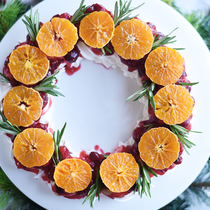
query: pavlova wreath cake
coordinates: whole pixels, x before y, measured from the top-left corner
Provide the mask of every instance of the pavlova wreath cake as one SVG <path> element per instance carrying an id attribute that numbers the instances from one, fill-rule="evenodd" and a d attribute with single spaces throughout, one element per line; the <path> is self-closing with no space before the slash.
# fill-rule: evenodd
<path id="1" fill-rule="evenodd" d="M 144 194 L 150 195 L 151 177 L 165 174 L 170 169 L 181 163 L 183 150 L 195 145 L 187 139 L 188 134 L 191 129 L 191 122 L 194 100 L 190 93 L 193 84 L 189 82 L 185 69 L 184 60 L 178 51 L 167 46 L 174 41 L 174 37 L 160 33 L 152 23 L 146 22 L 137 17 L 129 18 L 130 13 L 140 7 L 130 8 L 131 1 L 125 2 L 116 2 L 113 14 L 101 5 L 96 4 L 86 7 L 83 0 L 73 15 L 66 13 L 52 17 L 47 23 L 41 23 L 37 20 L 38 12 L 25 18 L 24 22 L 28 30 L 27 40 L 18 44 L 6 59 L 1 80 L 9 84 L 9 88 L 2 100 L 3 108 L 1 113 L 2 119 L 0 127 L 10 138 L 13 145 L 14 160 L 17 167 L 38 174 L 51 185 L 52 190 L 57 194 L 72 199 L 78 199 L 86 197 L 85 201 L 89 199 L 91 207 L 96 196 L 100 198 L 101 193 L 112 198 L 120 198 L 132 192 L 138 192 L 140 196 Z M 127 101 L 134 97 L 134 101 L 146 99 L 148 119 L 140 121 L 133 131 L 133 135 L 128 142 L 117 146 L 114 150 L 107 153 L 98 150 L 90 152 L 83 151 L 76 157 L 61 141 L 66 125 L 59 131 L 54 132 L 48 123 L 43 123 L 43 118 L 50 109 L 52 102 L 50 95 L 57 96 L 63 96 L 56 88 L 57 75 L 63 70 L 70 76 L 79 70 L 82 59 L 90 59 L 102 64 L 107 68 L 118 66 L 122 69 L 125 75 L 134 75 L 142 86 L 139 90 L 127 99 Z"/>

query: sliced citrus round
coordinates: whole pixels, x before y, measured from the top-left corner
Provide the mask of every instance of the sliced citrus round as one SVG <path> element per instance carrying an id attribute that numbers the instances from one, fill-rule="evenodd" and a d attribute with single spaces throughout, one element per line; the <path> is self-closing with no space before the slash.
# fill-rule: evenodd
<path id="1" fill-rule="evenodd" d="M 100 176 L 103 182 L 106 186 L 111 192 L 125 192 L 129 190 L 135 183 L 138 178 L 139 172 L 139 167 L 135 159 L 131 154 L 127 153 L 113 153 L 115 154 L 110 154 L 102 163 L 100 167 Z"/>
<path id="2" fill-rule="evenodd" d="M 194 100 L 193 99 L 187 90 L 187 89 L 179 85 L 167 85 L 159 90 L 154 97 L 155 105 L 156 105 L 156 109 L 155 113 L 156 117 L 162 120 L 167 124 L 169 125 L 180 124 L 182 123 L 189 118 L 192 113 L 193 109 Z"/>
<path id="3" fill-rule="evenodd" d="M 60 187 L 69 193 L 73 193 L 79 191 L 81 191 L 87 188 L 92 178 L 92 174 L 90 165 L 86 162 L 82 160 L 76 158 L 72 158 L 70 159 L 66 159 L 59 162 L 55 169 L 54 175 L 54 179 L 57 186 Z"/>
<path id="4" fill-rule="evenodd" d="M 102 11 L 95 11 L 84 17 L 80 23 L 80 27 L 79 32 L 80 30 L 80 36 L 88 46 L 90 46 L 94 48 L 103 48 L 111 39 L 113 35 L 114 29 L 114 24 L 113 20 L 110 15 L 106 12 Z"/>
<path id="5" fill-rule="evenodd" d="M 26 167 L 30 168 L 32 167 L 45 165 L 51 158 L 54 152 L 54 143 L 52 135 L 51 135 L 45 131 L 39 128 L 28 128 L 24 130 L 24 131 L 17 135 L 14 141 L 14 145 L 13 150 L 14 155 L 19 162 Z"/>
<path id="6" fill-rule="evenodd" d="M 8 121 L 14 125 L 19 126 L 27 127 L 31 125 L 40 118 L 41 113 L 42 111 L 43 101 L 39 93 L 33 89 L 32 88 L 28 88 L 24 86 L 17 86 L 8 91 L 3 101 L 3 108 L 4 114 Z"/>
<path id="7" fill-rule="evenodd" d="M 55 17 L 51 19 L 51 21 L 46 22 L 41 28 L 38 33 L 36 39 L 40 48 L 46 55 L 54 57 L 60 57 L 65 56 L 68 52 L 72 50 L 78 39 L 77 28 L 68 20 L 64 18 L 61 18 Z"/>
<path id="8" fill-rule="evenodd" d="M 122 58 L 127 59 L 137 60 L 142 58 L 151 50 L 152 46 L 154 40 L 152 32 L 149 26 L 144 22 L 138 19 L 129 19 L 131 20 L 122 21 L 115 29 L 113 39 L 112 37 L 111 42 L 117 54 L 121 56 Z"/>
<path id="9" fill-rule="evenodd" d="M 146 73 L 149 78 L 155 83 L 164 86 L 177 82 L 178 80 L 181 76 L 183 72 L 183 59 L 180 53 L 174 49 L 167 47 L 159 47 L 154 50 L 150 52 L 147 58 L 145 63 Z"/>
<path id="10" fill-rule="evenodd" d="M 23 45 L 12 51 L 8 65 L 11 73 L 16 80 L 24 84 L 29 85 L 35 84 L 43 79 L 46 75 L 49 69 L 49 60 L 48 60 L 46 55 L 38 48 L 33 46 L 27 45 Z"/>
<path id="11" fill-rule="evenodd" d="M 150 167 L 157 169 L 163 169 L 167 168 L 172 165 L 174 161 L 178 158 L 179 152 L 179 144 L 177 136 L 168 129 L 163 127 L 158 127 L 160 128 L 155 128 L 151 129 L 142 135 L 142 136 L 138 145 L 139 150 L 141 159 Z"/>

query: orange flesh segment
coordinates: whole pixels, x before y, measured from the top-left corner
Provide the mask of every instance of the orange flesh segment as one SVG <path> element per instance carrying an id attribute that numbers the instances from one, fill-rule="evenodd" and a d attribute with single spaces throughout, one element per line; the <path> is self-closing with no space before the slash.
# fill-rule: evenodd
<path id="1" fill-rule="evenodd" d="M 125 192 L 129 190 L 135 183 L 138 177 L 139 173 L 139 169 L 138 165 L 135 160 L 135 159 L 131 154 L 125 153 L 116 153 L 114 154 L 110 154 L 102 163 L 100 167 L 100 176 L 103 182 L 110 191 L 115 192 Z"/>
<path id="2" fill-rule="evenodd" d="M 114 35 L 111 41 L 113 46 L 116 53 L 122 57 L 122 58 L 127 59 L 137 60 L 142 58 L 151 50 L 154 39 L 152 32 L 149 26 L 144 22 L 138 19 L 133 19 L 129 20 L 123 21 L 115 28 Z"/>
<path id="3" fill-rule="evenodd" d="M 67 159 L 63 160 L 56 166 L 54 174 L 54 177 L 56 185 L 60 187 L 69 193 L 73 193 L 79 191 L 81 191 L 87 188 L 92 178 L 92 174 L 90 165 L 86 162 L 82 160 L 75 158 L 70 158 L 72 159 Z"/>
<path id="4" fill-rule="evenodd" d="M 49 69 L 49 61 L 46 56 L 39 48 L 28 45 L 23 45 L 12 51 L 11 55 L 10 56 L 10 60 L 8 65 L 11 73 L 16 80 L 24 84 L 29 85 L 35 84 L 42 80 L 46 75 Z"/>
<path id="5" fill-rule="evenodd" d="M 58 18 L 56 17 L 51 19 L 51 21 L 47 22 L 43 25 L 39 31 L 36 39 L 40 48 L 46 55 L 51 56 L 60 57 L 65 56 L 68 52 L 72 50 L 78 39 L 77 30 L 77 29 L 69 20 L 62 18 Z"/>
<path id="6" fill-rule="evenodd" d="M 13 151 L 14 155 L 19 162 L 26 167 L 30 168 L 32 167 L 45 165 L 51 158 L 54 152 L 54 145 L 53 138 L 50 134 L 43 130 L 38 128 L 29 128 L 24 130 L 24 131 L 17 135 L 14 141 L 14 146 Z"/>
<path id="7" fill-rule="evenodd" d="M 96 11 L 91 13 L 90 14 L 83 18 L 80 24 L 80 36 L 88 46 L 90 46 L 94 48 L 103 48 L 111 39 L 113 35 L 114 29 L 114 24 L 113 20 L 110 15 L 106 12 L 101 11 L 99 12 Z"/>
<path id="8" fill-rule="evenodd" d="M 149 78 L 155 83 L 164 86 L 171 84 L 176 83 L 181 76 L 183 72 L 183 59 L 179 52 L 171 48 L 167 47 L 159 47 L 152 51 L 151 51 L 147 58 L 145 63 L 146 73 Z"/>
<path id="9" fill-rule="evenodd" d="M 156 105 L 156 109 L 155 113 L 156 117 L 162 120 L 167 124 L 169 125 L 180 124 L 182 123 L 189 118 L 192 113 L 193 109 L 194 101 L 193 99 L 187 90 L 187 89 L 179 85 L 167 85 L 159 90 L 154 97 L 155 105 Z"/>
<path id="10" fill-rule="evenodd" d="M 172 165 L 174 161 L 178 158 L 179 152 L 179 144 L 177 136 L 168 129 L 163 127 L 158 127 L 160 128 L 155 128 L 151 129 L 142 135 L 138 146 L 140 154 L 141 159 L 150 167 L 161 170 L 167 168 Z"/>
<path id="11" fill-rule="evenodd" d="M 17 86 L 7 92 L 6 96 L 4 98 L 3 102 L 3 106 L 4 114 L 8 121 L 12 123 L 13 125 L 27 127 L 33 124 L 34 122 L 35 121 L 39 119 L 41 115 L 43 105 L 43 101 L 39 93 L 33 89 L 32 88 L 28 88 L 24 86 Z"/>

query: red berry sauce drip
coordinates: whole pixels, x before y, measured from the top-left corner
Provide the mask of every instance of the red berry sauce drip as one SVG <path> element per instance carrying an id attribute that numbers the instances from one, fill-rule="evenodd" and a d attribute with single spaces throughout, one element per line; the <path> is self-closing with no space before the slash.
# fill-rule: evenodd
<path id="1" fill-rule="evenodd" d="M 97 12 L 102 11 L 107 12 L 113 19 L 113 14 L 103 6 L 99 4 L 97 4 L 97 3 L 92 5 L 86 9 L 85 13 L 91 13 L 95 11 L 99 11 Z"/>

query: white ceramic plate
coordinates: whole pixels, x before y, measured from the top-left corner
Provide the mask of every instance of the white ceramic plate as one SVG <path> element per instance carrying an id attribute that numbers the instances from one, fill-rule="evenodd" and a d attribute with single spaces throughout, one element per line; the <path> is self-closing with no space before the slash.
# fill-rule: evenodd
<path id="1" fill-rule="evenodd" d="M 106 70 L 101 66 L 88 61 L 84 61 L 80 70 L 74 75 L 70 77 L 62 76 L 61 91 L 68 97 L 64 98 L 58 98 L 54 100 L 55 108 L 55 113 L 54 118 L 57 128 L 60 130 L 66 120 L 68 122 L 65 137 L 74 148 L 87 150 L 92 149 L 96 143 L 105 151 L 112 151 L 118 141 L 126 141 L 132 133 L 137 118 L 141 116 L 141 110 L 136 103 L 129 103 L 125 104 L 124 99 L 138 87 L 136 81 L 122 76 L 118 69 L 114 69 Z M 192 129 L 202 131 L 202 134 L 191 134 L 189 139 L 197 145 L 190 150 L 190 156 L 185 153 L 183 163 L 162 177 L 154 178 L 152 180 L 151 198 L 144 196 L 141 200 L 137 195 L 125 202 L 123 199 L 118 201 L 102 196 L 101 201 L 94 203 L 94 209 L 118 209 L 125 210 L 138 207 L 142 209 L 157 209 L 165 205 L 174 199 L 190 185 L 199 173 L 207 161 L 210 152 L 209 133 L 210 124 L 208 119 L 210 118 L 209 106 L 210 102 L 209 97 L 209 85 L 208 85 L 210 61 L 209 52 L 202 39 L 194 29 L 181 15 L 165 4 L 158 0 L 146 0 L 144 6 L 138 10 L 139 16 L 142 20 L 154 23 L 157 27 L 157 29 L 165 34 L 169 34 L 174 28 L 179 27 L 179 29 L 173 34 L 177 36 L 176 47 L 183 47 L 186 49 L 180 52 L 185 58 L 188 77 L 192 82 L 199 81 L 200 83 L 193 88 L 192 94 L 195 98 L 196 103 L 194 111 L 193 125 Z M 34 201 L 47 209 L 89 209 L 89 203 L 82 204 L 83 200 L 71 200 L 54 195 L 45 182 L 40 179 L 34 181 L 34 174 L 21 170 L 17 169 L 11 157 L 11 144 L 5 136 L 1 134 L 0 151 L 0 165 L 15 185 L 25 194 Z M 73 13 L 77 8 L 79 3 L 72 0 L 45 0 L 32 10 L 38 9 L 40 14 L 40 20 L 44 22 L 48 21 L 53 15 L 65 12 Z M 13 49 L 19 40 L 25 40 L 27 32 L 23 23 L 20 19 L 6 35 L 0 45 L 0 69 L 2 69 L 5 58 Z M 114 6 L 114 2 L 110 0 L 105 1 L 101 0 L 96 1 L 103 5 L 109 10 L 113 11 Z M 144 2 L 144 1 L 133 0 L 133 7 Z M 91 0 L 86 0 L 86 4 L 90 5 L 96 2 Z"/>

